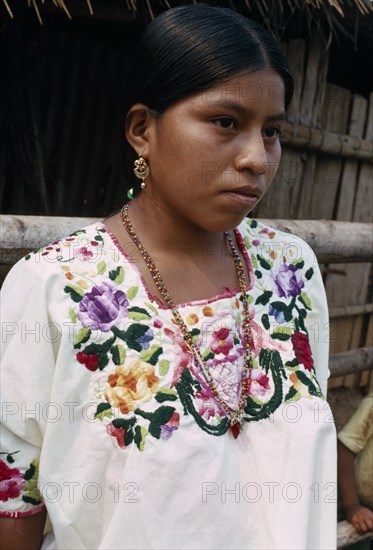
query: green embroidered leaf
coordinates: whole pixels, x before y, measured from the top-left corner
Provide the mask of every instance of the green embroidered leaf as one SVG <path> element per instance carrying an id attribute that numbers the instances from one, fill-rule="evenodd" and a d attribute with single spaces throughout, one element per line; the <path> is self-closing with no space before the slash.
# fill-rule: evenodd
<path id="1" fill-rule="evenodd" d="M 278 311 L 283 312 L 288 308 L 288 306 L 282 302 L 278 301 L 274 301 L 276 302 L 272 302 L 270 305 Z"/>
<path id="2" fill-rule="evenodd" d="M 89 328 L 83 327 L 78 331 L 78 332 L 75 337 L 73 342 L 74 348 L 80 348 L 81 345 L 89 340 L 91 334 L 91 330 Z"/>
<path id="3" fill-rule="evenodd" d="M 270 263 L 261 256 L 258 253 L 257 258 L 261 266 L 262 267 L 267 270 L 270 270 L 271 268 L 271 267 Z"/>
<path id="4" fill-rule="evenodd" d="M 26 471 L 24 475 L 24 480 L 26 480 L 27 481 L 32 479 L 35 474 L 36 470 L 35 465 L 31 463 L 29 467 Z"/>
<path id="5" fill-rule="evenodd" d="M 302 292 L 299 298 L 299 299 L 302 303 L 308 310 L 312 310 L 312 303 L 310 298 L 306 292 Z"/>
<path id="6" fill-rule="evenodd" d="M 283 326 L 281 327 L 275 327 L 275 328 L 271 336 L 273 340 L 274 339 L 277 339 L 283 341 L 289 340 L 291 336 L 292 332 L 290 328 L 288 327 Z"/>
<path id="7" fill-rule="evenodd" d="M 296 358 L 290 361 L 287 361 L 285 364 L 285 366 L 290 368 L 297 367 L 299 364 L 299 362 Z"/>
<path id="8" fill-rule="evenodd" d="M 243 241 L 247 249 L 250 249 L 252 246 L 249 238 L 247 237 L 249 236 L 244 236 L 243 239 Z"/>
<path id="9" fill-rule="evenodd" d="M 77 315 L 74 309 L 73 308 L 69 308 L 68 314 L 71 321 L 74 323 L 77 321 Z"/>
<path id="10" fill-rule="evenodd" d="M 304 261 L 302 260 L 300 261 L 296 263 L 295 262 L 295 267 L 299 268 L 297 269 L 302 269 L 304 266 Z"/>
<path id="11" fill-rule="evenodd" d="M 137 425 L 135 429 L 135 431 L 134 440 L 136 445 L 141 453 L 144 449 L 145 443 L 145 439 L 148 433 L 148 431 L 145 427 Z"/>
<path id="12" fill-rule="evenodd" d="M 94 239 L 97 241 L 103 241 L 103 238 L 99 235 L 95 235 Z"/>
<path id="13" fill-rule="evenodd" d="M 275 301 L 270 304 L 273 308 L 280 312 L 283 312 L 285 320 L 286 321 L 288 322 L 292 320 L 292 311 L 294 303 L 293 305 L 292 301 L 289 305 L 284 304 L 284 303 L 279 301 Z"/>
<path id="14" fill-rule="evenodd" d="M 179 398 L 174 390 L 165 388 L 160 391 L 156 393 L 155 398 L 157 401 L 161 403 L 165 401 L 175 401 Z"/>
<path id="15" fill-rule="evenodd" d="M 134 349 L 136 351 L 141 352 L 142 348 L 136 339 L 140 339 L 149 330 L 148 326 L 136 323 L 130 325 L 130 326 L 124 334 L 124 340 L 126 341 L 127 345 L 130 349 Z"/>
<path id="16" fill-rule="evenodd" d="M 32 257 L 31 256 L 30 254 L 27 254 L 24 259 L 27 261 L 28 260 Z"/>
<path id="17" fill-rule="evenodd" d="M 153 422 L 157 422 L 159 425 L 163 425 L 167 423 L 171 418 L 174 412 L 175 412 L 175 408 L 174 407 L 166 406 L 160 406 L 153 414 Z"/>
<path id="18" fill-rule="evenodd" d="M 104 274 L 106 270 L 106 265 L 105 261 L 101 260 L 97 265 L 97 273 L 100 275 Z"/>
<path id="19" fill-rule="evenodd" d="M 114 335 L 124 341 L 126 340 L 126 332 L 119 329 L 115 326 L 114 326 L 110 328 L 112 329 L 111 330 Z"/>
<path id="20" fill-rule="evenodd" d="M 258 268 L 258 263 L 256 258 L 254 254 L 251 254 L 250 257 L 253 268 L 256 269 Z"/>
<path id="21" fill-rule="evenodd" d="M 24 474 L 25 485 L 23 489 L 23 496 L 22 498 L 24 502 L 28 502 L 32 504 L 36 505 L 40 504 L 42 500 L 38 487 L 38 483 L 39 461 L 35 460 L 31 462 L 30 467 Z"/>
<path id="22" fill-rule="evenodd" d="M 262 317 L 262 323 L 265 329 L 269 330 L 270 329 L 270 325 L 269 318 L 267 314 L 263 314 Z"/>
<path id="23" fill-rule="evenodd" d="M 110 351 L 112 355 L 113 361 L 115 365 L 123 365 L 126 357 L 126 351 L 124 347 L 120 344 L 117 344 L 112 347 Z"/>
<path id="24" fill-rule="evenodd" d="M 158 314 L 158 312 L 157 308 L 148 302 L 144 302 L 144 305 L 153 312 L 153 313 Z"/>
<path id="25" fill-rule="evenodd" d="M 148 430 L 149 430 L 149 434 L 158 439 L 160 439 L 161 429 L 161 425 L 155 422 L 150 422 Z"/>
<path id="26" fill-rule="evenodd" d="M 251 224 L 250 222 L 251 228 L 256 228 L 258 224 L 256 220 L 255 219 L 251 219 Z"/>
<path id="27" fill-rule="evenodd" d="M 240 342 L 239 338 L 235 335 L 233 337 L 234 344 L 236 345 L 240 344 Z"/>
<path id="28" fill-rule="evenodd" d="M 139 286 L 132 286 L 127 290 L 126 295 L 128 300 L 132 300 L 137 295 Z"/>
<path id="29" fill-rule="evenodd" d="M 126 431 L 132 429 L 132 428 L 136 423 L 136 419 L 133 415 L 131 418 L 118 418 L 113 420 L 112 423 L 115 428 L 124 428 Z"/>
<path id="30" fill-rule="evenodd" d="M 320 397 L 321 396 L 322 396 L 321 392 L 317 389 L 313 383 L 303 371 L 299 370 L 295 372 L 298 378 L 302 383 L 308 387 L 308 390 L 311 395 Z"/>
<path id="31" fill-rule="evenodd" d="M 113 344 L 115 340 L 115 337 L 114 337 L 107 340 L 101 344 L 93 343 L 90 344 L 83 349 L 83 352 L 89 355 L 98 354 L 107 354 Z"/>
<path id="32" fill-rule="evenodd" d="M 124 440 L 124 444 L 125 446 L 129 446 L 131 444 L 134 439 L 134 434 L 132 430 L 127 430 L 126 432 L 125 430 Z"/>
<path id="33" fill-rule="evenodd" d="M 262 274 L 259 270 L 255 270 L 255 275 L 257 279 L 261 279 L 262 278 Z"/>
<path id="34" fill-rule="evenodd" d="M 293 385 L 289 390 L 284 399 L 286 401 L 288 401 L 292 399 L 296 396 L 297 396 L 299 400 L 300 395 L 296 389 L 295 389 Z"/>
<path id="35" fill-rule="evenodd" d="M 216 356 L 215 355 L 208 346 L 203 352 L 202 356 L 205 362 L 206 361 L 210 359 L 212 359 Z"/>
<path id="36" fill-rule="evenodd" d="M 256 306 L 258 304 L 266 305 L 269 301 L 273 293 L 272 291 L 265 291 L 264 293 L 259 296 L 258 297 L 255 302 Z M 272 303 L 271 305 L 273 305 Z"/>
<path id="37" fill-rule="evenodd" d="M 111 418 L 113 417 L 112 406 L 108 403 L 100 403 L 97 407 L 96 413 L 95 413 L 94 417 L 99 419 L 102 420 L 106 417 Z"/>
<path id="38" fill-rule="evenodd" d="M 71 299 L 75 302 L 78 303 L 80 302 L 84 295 L 84 293 L 83 289 L 76 285 L 70 284 L 69 284 L 64 287 L 64 292 L 68 294 L 70 294 Z"/>
<path id="39" fill-rule="evenodd" d="M 314 272 L 313 268 L 310 268 L 306 271 L 305 276 L 307 280 L 310 280 L 311 279 L 314 273 Z"/>
<path id="40" fill-rule="evenodd" d="M 140 353 L 140 359 L 143 361 L 155 366 L 159 357 L 163 352 L 163 348 L 161 346 L 153 344 L 148 350 L 142 350 Z"/>
<path id="41" fill-rule="evenodd" d="M 128 311 L 128 316 L 130 319 L 138 321 L 151 319 L 151 315 L 144 309 L 136 306 L 135 307 L 129 308 Z"/>
<path id="42" fill-rule="evenodd" d="M 117 267 L 116 269 L 109 271 L 108 276 L 109 274 L 109 278 L 113 281 L 116 282 L 116 278 L 119 277 L 121 270 L 123 270 L 123 268 L 121 267 Z"/>
<path id="43" fill-rule="evenodd" d="M 162 377 L 167 375 L 169 369 L 170 361 L 164 359 L 159 362 L 159 373 Z"/>

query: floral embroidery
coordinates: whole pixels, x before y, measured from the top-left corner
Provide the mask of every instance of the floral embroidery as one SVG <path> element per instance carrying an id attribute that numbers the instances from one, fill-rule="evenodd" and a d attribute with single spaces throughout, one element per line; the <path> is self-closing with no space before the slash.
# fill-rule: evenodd
<path id="1" fill-rule="evenodd" d="M 116 285 L 110 281 L 104 281 L 85 294 L 79 304 L 79 311 L 77 315 L 82 325 L 93 330 L 101 330 L 107 333 L 113 325 L 126 316 L 128 309 L 128 301 L 124 292 L 117 289 Z"/>
<path id="2" fill-rule="evenodd" d="M 16 468 L 11 468 L 2 460 L 0 460 L 0 500 L 5 501 L 19 497 L 25 484 L 25 481 L 20 471 Z"/>
<path id="3" fill-rule="evenodd" d="M 163 312 L 155 302 L 150 302 L 132 266 L 127 265 L 123 258 L 110 257 L 110 242 L 105 248 L 106 230 L 98 225 L 77 232 L 67 239 L 40 250 L 57 256 L 64 282 L 64 291 L 70 302 L 68 316 L 78 327 L 74 337 L 77 368 L 92 372 L 92 390 L 97 401 L 96 418 L 102 422 L 114 445 L 120 450 L 135 444 L 140 451 L 145 450 L 147 438 L 152 437 L 166 442 L 182 428 L 184 415 L 191 415 L 201 429 L 212 435 L 223 435 L 229 429 L 229 422 L 203 378 L 179 330 L 173 323 L 169 312 Z M 253 344 L 253 370 L 245 411 L 245 420 L 249 422 L 268 418 L 282 403 L 303 398 L 322 397 L 315 375 L 306 321 L 313 306 L 308 291 L 315 271 L 298 255 L 285 257 L 272 248 L 266 253 L 265 245 L 281 235 L 271 228 L 263 227 L 254 220 L 246 220 L 240 228 L 253 270 L 253 287 L 249 292 L 249 307 Z M 207 366 L 214 375 L 217 388 L 227 403 L 234 407 L 239 396 L 243 354 L 239 296 L 232 296 L 198 306 L 185 306 L 185 320 Z M 76 261 L 71 263 L 73 250 Z"/>
<path id="4" fill-rule="evenodd" d="M 0 460 L 0 501 L 6 502 L 10 499 L 16 499 L 22 495 L 22 501 L 35 505 L 41 504 L 42 500 L 37 484 L 38 480 L 39 461 L 34 459 L 24 474 L 17 468 L 10 468 L 5 461 Z M 7 461 L 13 464 L 14 460 L 12 455 L 18 453 L 19 451 L 7 454 Z"/>
<path id="5" fill-rule="evenodd" d="M 108 381 L 110 386 L 105 397 L 110 404 L 120 409 L 123 414 L 125 414 L 136 409 L 141 402 L 149 401 L 157 391 L 159 379 L 154 373 L 154 367 L 142 361 L 137 357 L 126 362 L 125 366 L 118 366 L 114 374 L 109 376 Z"/>

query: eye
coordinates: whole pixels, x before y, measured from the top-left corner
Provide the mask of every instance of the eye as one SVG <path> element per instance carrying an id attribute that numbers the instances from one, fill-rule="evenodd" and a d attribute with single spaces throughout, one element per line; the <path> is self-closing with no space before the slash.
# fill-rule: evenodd
<path id="1" fill-rule="evenodd" d="M 270 127 L 265 129 L 264 128 L 263 134 L 267 141 L 274 142 L 277 140 L 282 130 L 282 128 L 278 127 Z"/>
<path id="2" fill-rule="evenodd" d="M 223 129 L 227 129 L 232 130 L 236 128 L 237 126 L 236 122 L 232 117 L 228 117 L 227 116 L 223 117 L 220 117 L 213 120 L 213 122 Z"/>

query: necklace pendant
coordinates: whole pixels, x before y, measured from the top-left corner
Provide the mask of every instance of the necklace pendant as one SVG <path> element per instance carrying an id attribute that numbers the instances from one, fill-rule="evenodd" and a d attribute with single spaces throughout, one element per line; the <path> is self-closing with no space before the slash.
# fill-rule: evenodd
<path id="1" fill-rule="evenodd" d="M 243 429 L 243 419 L 242 415 L 239 416 L 234 418 L 233 422 L 231 423 L 230 428 L 232 434 L 235 439 L 237 439 Z"/>

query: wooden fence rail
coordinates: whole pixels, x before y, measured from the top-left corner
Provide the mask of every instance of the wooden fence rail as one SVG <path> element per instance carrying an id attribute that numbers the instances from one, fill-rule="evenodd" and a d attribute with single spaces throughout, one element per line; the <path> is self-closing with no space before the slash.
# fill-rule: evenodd
<path id="1" fill-rule="evenodd" d="M 262 222 L 287 232 L 297 235 L 306 241 L 313 249 L 320 263 L 368 262 L 372 260 L 373 240 L 373 224 L 330 221 L 326 220 L 273 220 L 263 219 Z M 1 243 L 0 248 L 0 264 L 13 264 L 29 251 L 62 237 L 77 229 L 94 222 L 98 218 L 88 218 L 3 215 L 0 218 Z"/>

